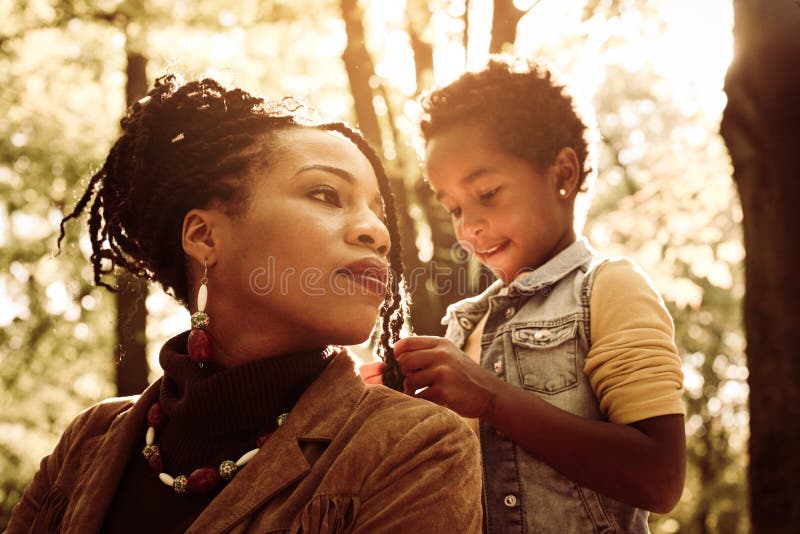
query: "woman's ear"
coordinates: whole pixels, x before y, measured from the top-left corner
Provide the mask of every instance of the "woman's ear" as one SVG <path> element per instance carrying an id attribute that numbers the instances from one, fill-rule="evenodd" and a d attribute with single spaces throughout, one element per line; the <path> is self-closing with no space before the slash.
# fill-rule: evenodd
<path id="1" fill-rule="evenodd" d="M 202 265 L 206 263 L 210 268 L 216 261 L 216 251 L 214 237 L 217 232 L 216 226 L 219 222 L 219 212 L 215 210 L 199 209 L 192 209 L 184 216 L 182 231 L 182 244 L 184 252 Z"/>
<path id="2" fill-rule="evenodd" d="M 571 198 L 577 191 L 580 174 L 578 159 L 574 150 L 569 147 L 564 147 L 558 152 L 554 165 L 556 173 L 556 188 L 561 198 Z"/>

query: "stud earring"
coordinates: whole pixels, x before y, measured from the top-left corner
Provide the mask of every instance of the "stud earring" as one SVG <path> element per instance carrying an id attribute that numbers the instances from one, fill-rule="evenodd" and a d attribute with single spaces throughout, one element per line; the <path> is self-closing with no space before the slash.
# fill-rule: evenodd
<path id="1" fill-rule="evenodd" d="M 209 317 L 205 310 L 207 302 L 208 292 L 207 285 L 208 281 L 207 276 L 208 270 L 206 261 L 204 258 L 204 272 L 201 279 L 196 301 L 197 311 L 191 317 L 191 329 L 188 340 L 188 353 L 191 360 L 198 364 L 198 367 L 202 368 L 204 363 L 210 359 L 211 355 L 211 340 L 210 335 L 207 331 L 210 321 Z"/>
<path id="2" fill-rule="evenodd" d="M 566 197 L 567 193 L 566 189 L 562 188 L 560 188 L 559 191 L 559 195 L 562 197 Z"/>

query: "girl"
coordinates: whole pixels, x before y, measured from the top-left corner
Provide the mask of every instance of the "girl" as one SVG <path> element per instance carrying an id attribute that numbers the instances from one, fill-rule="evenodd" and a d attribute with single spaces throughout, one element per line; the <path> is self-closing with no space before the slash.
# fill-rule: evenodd
<path id="1" fill-rule="evenodd" d="M 164 375 L 137 398 L 112 399 L 84 411 L 65 432 L 53 453 L 47 457 L 13 512 L 7 532 L 285 532 L 376 532 L 480 528 L 480 481 L 477 445 L 467 428 L 452 413 L 381 387 L 364 388 L 343 345 L 366 340 L 381 310 L 380 354 L 388 362 L 386 381 L 396 380 L 396 364 L 389 346 L 401 327 L 404 294 L 395 215 L 388 181 L 376 155 L 358 134 L 341 123 L 311 124 L 287 106 L 270 103 L 238 89 L 227 90 L 211 79 L 181 85 L 174 76 L 165 76 L 122 120 L 123 132 L 66 222 L 88 207 L 95 283 L 108 287 L 102 276 L 118 267 L 161 284 L 193 312 L 191 330 L 168 341 L 159 353 Z"/>
<path id="2" fill-rule="evenodd" d="M 465 74 L 458 80 L 427 95 L 423 102 L 422 134 L 426 144 L 425 169 L 430 186 L 451 217 L 459 241 L 499 278 L 483 294 L 452 305 L 446 314 L 447 337 L 411 337 L 398 341 L 394 349 L 405 375 L 405 391 L 448 407 L 472 421 L 480 440 L 483 461 L 486 531 L 506 534 L 514 532 L 648 532 L 647 510 L 665 513 L 672 509 L 682 494 L 685 465 L 684 413 L 680 359 L 673 341 L 673 325 L 663 303 L 646 276 L 630 260 L 601 258 L 573 228 L 574 203 L 589 173 L 586 128 L 562 88 L 534 64 L 493 60 L 482 72 Z"/>

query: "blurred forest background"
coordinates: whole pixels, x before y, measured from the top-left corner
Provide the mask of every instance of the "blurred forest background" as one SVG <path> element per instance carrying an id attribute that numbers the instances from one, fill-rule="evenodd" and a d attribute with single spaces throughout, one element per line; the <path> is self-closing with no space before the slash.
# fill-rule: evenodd
<path id="1" fill-rule="evenodd" d="M 732 163 L 718 130 L 726 99 L 722 83 L 733 53 L 731 0 L 577 0 L 573 1 L 449 0 L 245 0 L 235 3 L 212 0 L 33 0 L 26 2 L 5 0 L 0 3 L 0 256 L 0 525 L 4 525 L 21 492 L 64 428 L 83 408 L 109 395 L 136 392 L 156 376 L 159 344 L 188 325 L 188 316 L 155 287 L 136 305 L 143 288 L 131 283 L 119 298 L 91 286 L 88 239 L 81 223 L 70 225 L 64 251 L 55 258 L 58 223 L 109 149 L 127 103 L 140 97 L 156 76 L 171 70 L 191 78 L 209 76 L 274 98 L 292 94 L 306 98 L 322 115 L 358 123 L 390 168 L 403 213 L 408 266 L 422 268 L 432 260 L 464 269 L 452 259 L 450 222 L 421 182 L 414 144 L 418 92 L 485 64 L 489 52 L 513 52 L 550 66 L 597 124 L 597 179 L 583 232 L 602 253 L 631 255 L 651 275 L 673 314 L 685 375 L 689 461 L 686 487 L 680 504 L 669 516 L 652 515 L 653 533 L 749 532 L 747 486 L 748 388 L 742 324 L 743 273 L 742 212 L 732 175 Z M 439 317 L 456 295 L 439 295 L 430 284 L 415 283 L 413 322 L 417 333 L 440 334 Z"/>

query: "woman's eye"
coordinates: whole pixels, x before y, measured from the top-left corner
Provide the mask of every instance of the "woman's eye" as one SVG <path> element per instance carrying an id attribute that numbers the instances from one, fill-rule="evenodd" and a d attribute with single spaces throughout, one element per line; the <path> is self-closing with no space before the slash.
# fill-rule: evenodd
<path id="1" fill-rule="evenodd" d="M 501 188 L 499 185 L 498 187 L 486 192 L 479 195 L 479 199 L 482 201 L 486 201 L 490 200 L 498 193 Z"/>
<path id="2" fill-rule="evenodd" d="M 325 185 L 321 185 L 316 187 L 310 192 L 309 197 L 313 198 L 320 201 L 337 206 L 341 206 L 341 200 L 338 191 L 331 186 Z"/>

